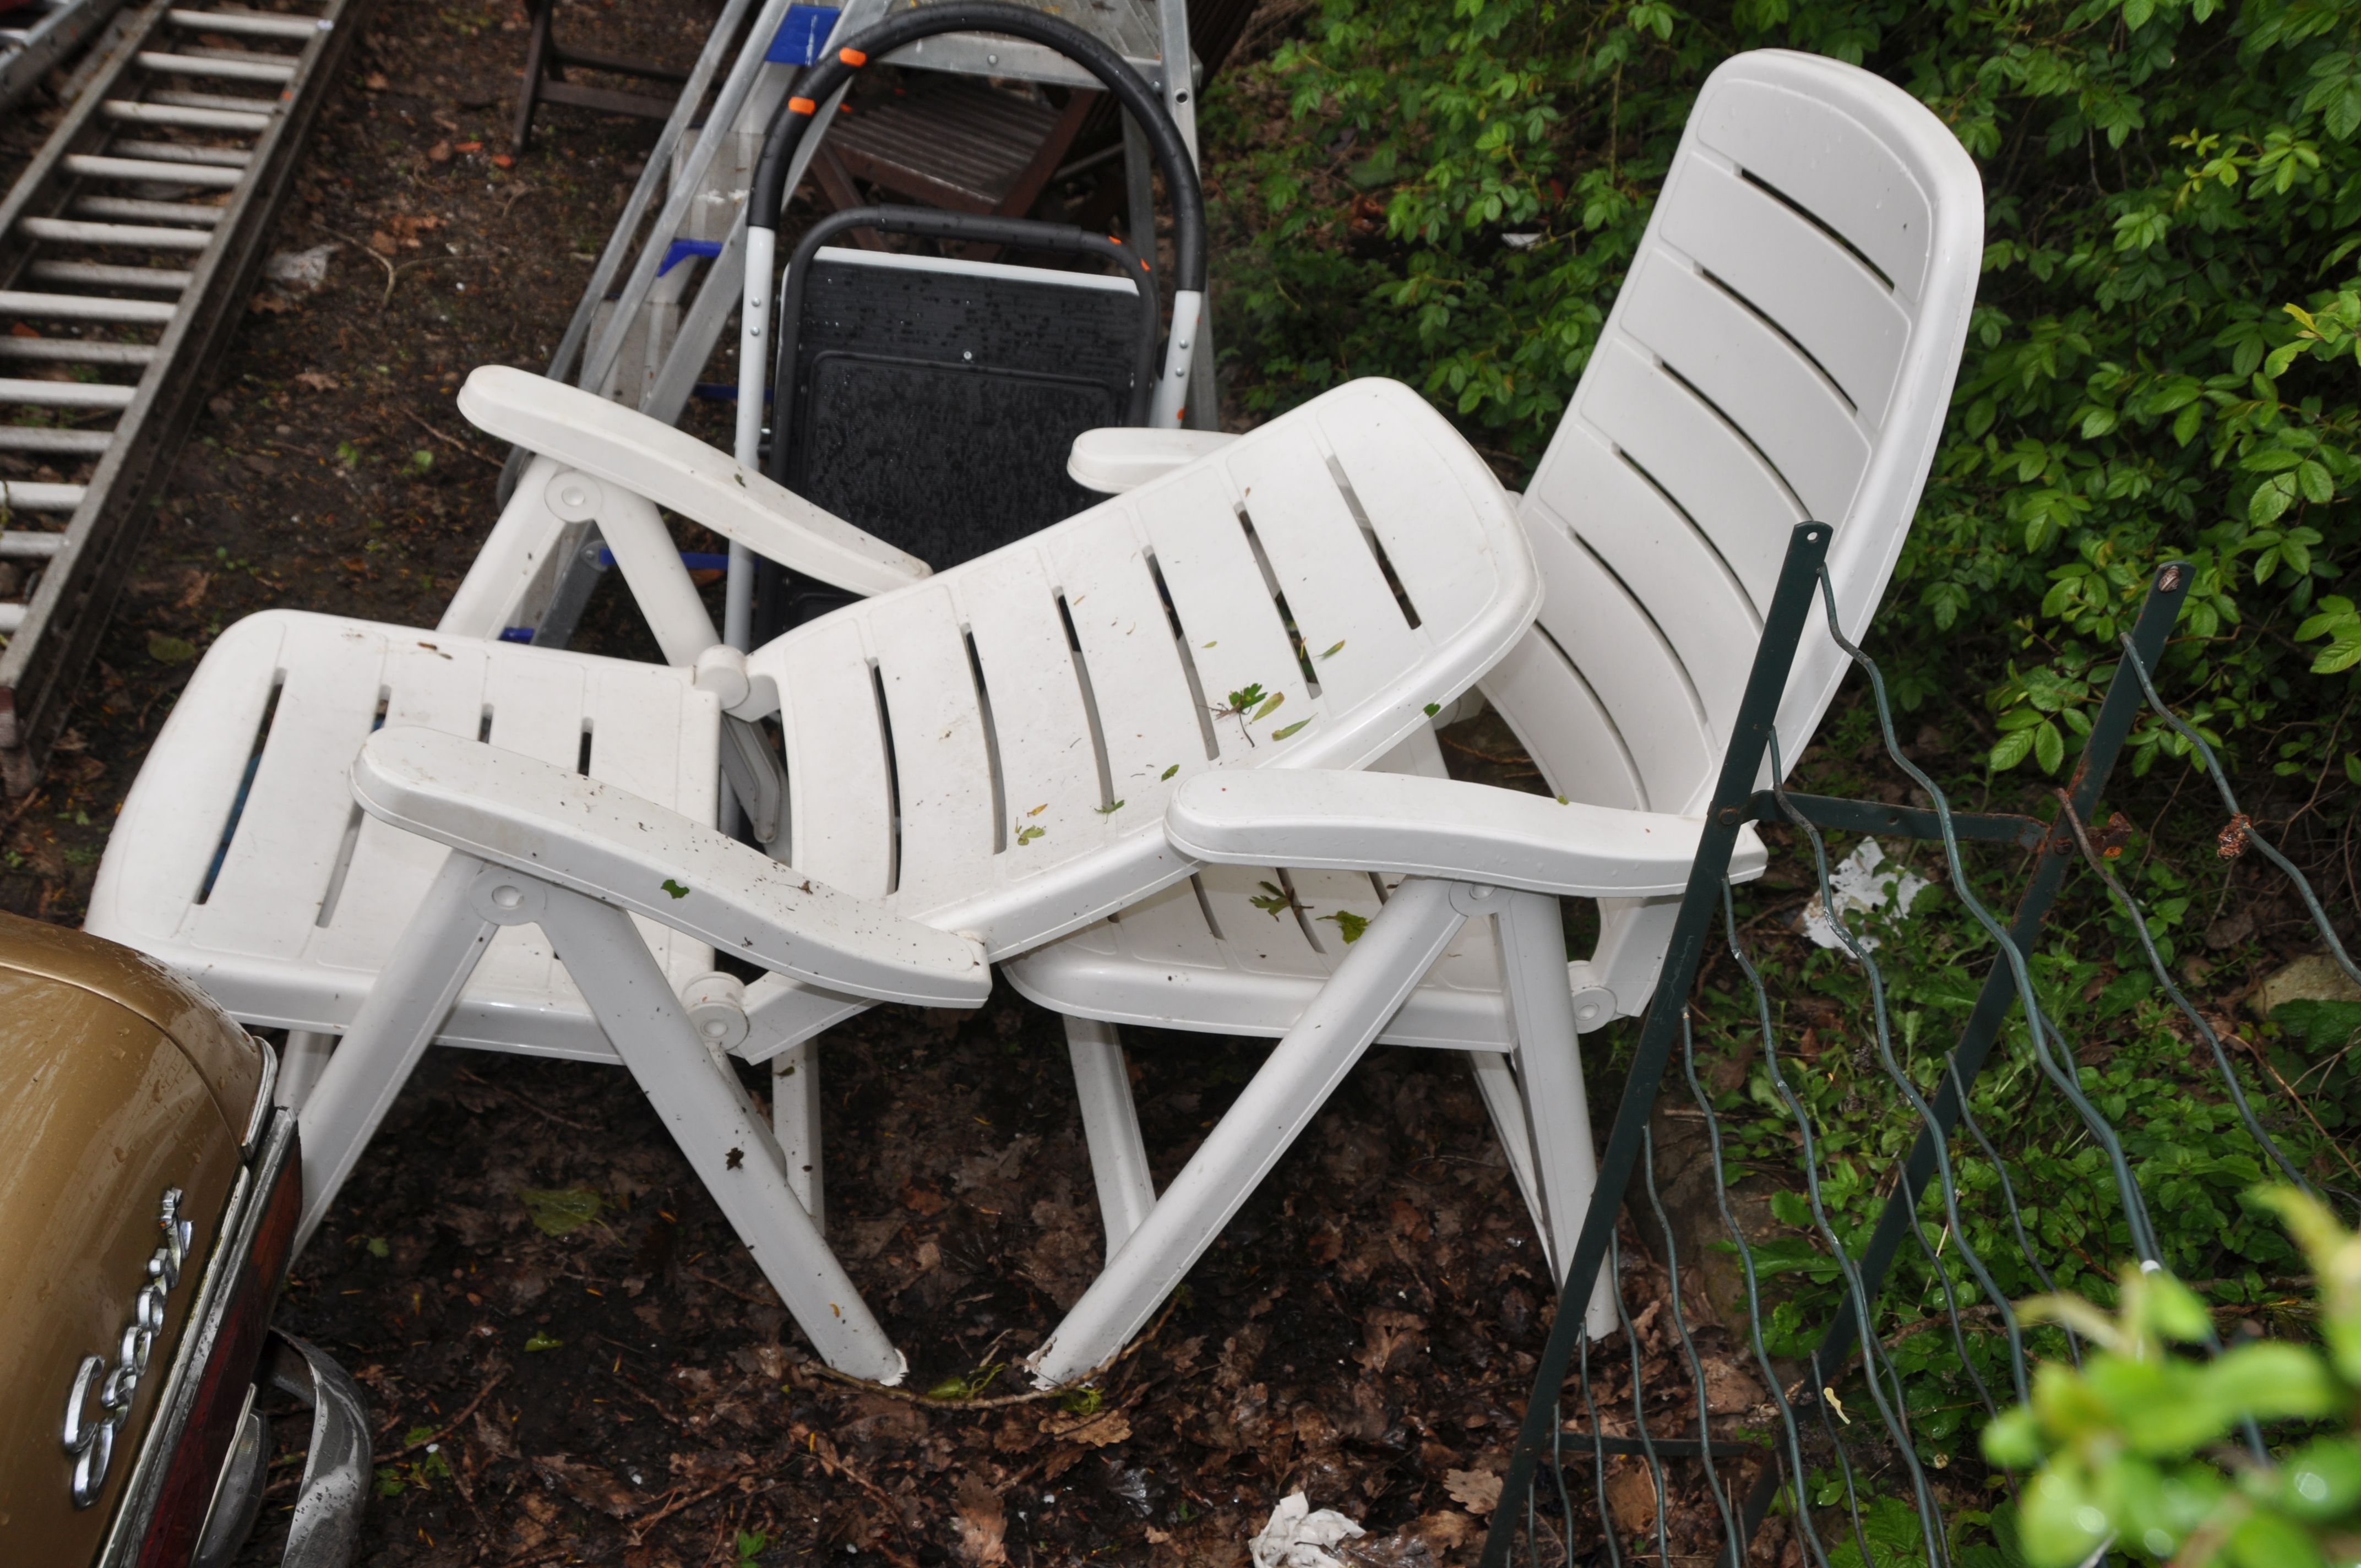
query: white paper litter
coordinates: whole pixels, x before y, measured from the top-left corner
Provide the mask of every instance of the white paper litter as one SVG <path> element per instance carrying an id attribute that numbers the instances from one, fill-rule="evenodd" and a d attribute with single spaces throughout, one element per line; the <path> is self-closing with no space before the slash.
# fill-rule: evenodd
<path id="1" fill-rule="evenodd" d="M 274 253 L 266 262 L 265 274 L 269 280 L 308 291 L 316 291 L 326 282 L 330 257 L 342 247 L 335 242 L 328 242 L 306 250 Z"/>
<path id="2" fill-rule="evenodd" d="M 1332 1509 L 1311 1510 L 1305 1494 L 1300 1491 L 1288 1496 L 1275 1508 L 1263 1530 L 1249 1542 L 1254 1568 L 1347 1568 L 1343 1560 L 1327 1548 L 1366 1533 L 1360 1524 Z"/>
<path id="3" fill-rule="evenodd" d="M 1918 893 L 1929 884 L 1926 880 L 1899 868 L 1881 870 L 1886 858 L 1882 847 L 1874 839 L 1866 839 L 1831 872 L 1830 882 L 1838 917 L 1850 922 L 1853 916 L 1889 907 L 1905 916 Z M 1843 951 L 1848 946 L 1817 892 L 1803 911 L 1803 930 L 1817 947 Z M 1861 933 L 1856 938 L 1863 948 L 1874 950 L 1879 944 L 1875 938 Z"/>

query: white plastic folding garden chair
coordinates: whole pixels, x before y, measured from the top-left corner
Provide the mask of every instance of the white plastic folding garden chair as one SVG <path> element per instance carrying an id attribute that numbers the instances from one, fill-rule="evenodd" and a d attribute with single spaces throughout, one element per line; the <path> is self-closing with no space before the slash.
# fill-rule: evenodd
<path id="1" fill-rule="evenodd" d="M 1963 345 L 1982 247 L 1981 182 L 1966 152 L 1926 107 L 1871 73 L 1814 56 L 1763 50 L 1727 61 L 1703 89 L 1656 209 L 1586 374 L 1520 508 L 1546 589 L 1541 620 L 1481 686 L 1565 799 L 1635 812 L 1694 813 L 1708 799 L 1792 525 L 1807 518 L 1836 523 L 1828 565 L 1846 633 L 1861 636 L 1890 577 L 1931 462 Z M 1032 1362 L 1050 1384 L 1097 1365 L 1145 1321 L 1302 1125 L 1348 1058 L 1321 1054 L 1318 1080 L 1289 1096 L 1285 1056 L 1356 964 L 1417 976 L 1410 952 L 1440 954 L 1375 1039 L 1466 1050 L 1554 1267 L 1566 1263 L 1596 1178 L 1575 1036 L 1643 1009 L 1660 971 L 1678 898 L 1601 899 L 1598 949 L 1564 968 L 1556 896 L 1587 891 L 1550 863 L 1565 832 L 1549 800 L 1445 781 L 1432 735 L 1421 733 L 1384 765 L 1418 776 L 1279 774 L 1193 782 L 1167 812 L 1170 837 L 1206 869 L 1152 899 L 1004 966 L 1020 992 L 1065 1015 L 1107 1232 L 1109 1266 Z M 1139 1136 L 1117 1025 L 1288 1036 L 1288 1043 L 1159 1201 Z M 1112 491 L 1215 448 L 1223 437 L 1110 429 L 1079 442 L 1071 471 L 1092 488 Z M 1839 650 L 1809 630 L 1778 718 L 1784 757 L 1799 755 L 1845 673 Z M 1488 904 L 1467 885 L 1404 912 L 1405 874 L 1490 884 Z M 1605 1277 L 1586 1320 L 1596 1335 L 1616 1321 Z"/>
<path id="2" fill-rule="evenodd" d="M 598 398 L 511 369 L 471 377 L 461 407 L 481 428 L 550 458 L 549 505 L 597 519 L 673 663 L 664 667 L 321 615 L 272 610 L 238 623 L 207 652 L 127 797 L 94 890 L 90 926 L 192 976 L 244 1020 L 341 1038 L 303 1104 L 308 1227 L 315 1225 L 428 1042 L 623 1059 L 815 1346 L 832 1365 L 870 1377 L 897 1377 L 903 1365 L 824 1245 L 780 1150 L 718 1050 L 760 1059 L 878 1000 L 972 1006 L 989 992 L 988 960 L 1038 946 L 1184 880 L 1195 867 L 1165 836 L 1164 803 L 1200 773 L 1360 767 L 1396 745 L 1505 654 L 1538 611 L 1538 577 L 1508 498 L 1478 457 L 1421 398 L 1393 382 L 1340 388 L 1203 462 L 932 578 L 694 439 Z M 742 655 L 716 641 L 654 510 L 662 503 L 798 570 L 863 588 L 906 582 Z M 777 861 L 712 828 L 723 715 L 779 723 L 789 784 Z M 1630 853 L 1610 825 L 1598 841 L 1605 889 L 1678 885 L 1678 829 Z M 1302 677 L 1272 573 L 1306 635 L 1345 644 L 1315 687 Z M 714 947 L 772 972 L 745 987 L 713 969 Z M 1216 720 L 1207 704 L 1258 685 L 1250 710 Z"/>

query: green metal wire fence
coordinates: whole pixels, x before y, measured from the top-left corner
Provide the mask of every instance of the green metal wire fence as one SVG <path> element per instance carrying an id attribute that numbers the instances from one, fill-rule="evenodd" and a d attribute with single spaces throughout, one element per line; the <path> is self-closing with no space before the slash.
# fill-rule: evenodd
<path id="1" fill-rule="evenodd" d="M 2254 1107 L 2216 1025 L 2182 991 L 2144 908 L 2117 871 L 2125 825 L 2093 819 L 2119 754 L 2144 710 L 2194 750 L 2228 814 L 2218 853 L 2259 856 L 2289 881 L 2333 960 L 2357 987 L 2361 975 L 2299 868 L 2253 828 L 2205 741 L 2159 696 L 2153 674 L 2192 576 L 2180 563 L 2158 569 L 2054 819 L 1956 810 L 1900 742 L 1883 676 L 1867 654 L 1808 616 L 1817 596 L 1835 626 L 1823 524 L 1795 529 L 1653 1008 L 1642 1024 L 1620 1104 L 1481 1561 L 1488 1568 L 1518 1563 L 1768 1563 L 1829 1568 L 1999 1568 L 2016 1560 L 1993 1516 L 2015 1485 L 1974 1460 L 1973 1431 L 2026 1392 L 2039 1359 L 2083 1352 L 2064 1328 L 2025 1329 L 2010 1299 L 2132 1260 L 2147 1270 L 2167 1266 L 2142 1169 L 2081 1076 L 2075 1048 L 2035 983 L 2031 962 L 2069 874 L 2086 869 L 2125 922 L 2153 981 L 2206 1054 L 2258 1175 L 2312 1189 Z M 1726 870 L 1746 824 L 1770 827 L 1800 861 L 1863 993 L 1859 1073 L 1881 1088 L 1883 1125 L 1837 1127 L 1807 1091 L 1815 1069 L 1781 1018 Z M 1947 1055 L 1915 1049 L 1921 1014 L 1905 1011 L 1898 1047 L 1893 991 L 1872 920 L 1845 914 L 1828 834 L 1869 834 L 1936 845 L 1962 941 L 1988 941 L 1993 959 Z M 1885 758 L 1914 785 L 1912 806 L 1754 788 L 1784 773 L 1771 719 L 1806 630 L 1834 637 L 1865 679 Z M 2011 1170 L 2026 1157 L 1974 1110 L 1999 1046 L 2019 1103 L 2048 1096 L 2047 1112 L 2095 1157 L 2103 1259 Z M 1784 1135 L 1787 1167 L 1770 1206 L 1795 1224 L 1765 1225 L 1762 1195 L 1730 1180 L 1730 1096 L 1708 1089 L 1693 995 L 1701 974 L 1735 974 L 1718 1029 L 1751 1037 L 1763 1067 L 1748 1135 L 1759 1151 L 1765 1124 Z M 1973 847 L 2002 848 L 2030 869 L 2006 923 L 1976 893 L 1992 881 L 1967 860 Z M 1714 1256 L 1698 1256 L 1699 1225 L 1680 1223 L 1660 1186 L 1664 1169 L 1709 1187 Z M 1602 1266 L 1618 1284 L 1620 1334 L 1587 1341 L 1582 1308 Z M 1792 1289 L 1800 1274 L 1835 1290 L 1815 1348 L 1797 1355 L 1797 1318 L 1829 1294 Z M 1831 1189 L 1841 1175 L 1857 1216 L 1865 1176 L 1885 1198 L 1873 1227 L 1846 1220 Z M 1684 1288 L 1719 1269 L 1732 1288 L 1721 1310 Z M 1943 1378 L 1930 1376 L 1921 1335 L 1949 1343 Z M 1687 1157 L 1661 1162 L 1657 1143 L 1671 1129 L 1686 1140 Z"/>

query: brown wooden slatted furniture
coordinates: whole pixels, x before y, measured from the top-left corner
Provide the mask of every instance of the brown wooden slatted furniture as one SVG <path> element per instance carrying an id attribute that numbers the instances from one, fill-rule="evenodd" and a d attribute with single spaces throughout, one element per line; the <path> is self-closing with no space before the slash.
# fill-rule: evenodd
<path id="1" fill-rule="evenodd" d="M 675 97 L 659 97 L 598 87 L 566 79 L 567 65 L 677 86 L 688 81 L 688 71 L 560 46 L 554 33 L 555 0 L 526 0 L 531 27 L 524 70 L 513 122 L 511 150 L 518 155 L 526 151 L 538 105 L 546 102 L 662 121 L 669 117 L 675 106 Z"/>
<path id="2" fill-rule="evenodd" d="M 1071 89 L 1064 107 L 973 78 L 913 70 L 895 90 L 859 104 L 834 126 L 814 161 L 814 172 L 830 206 L 840 211 L 867 203 L 854 179 L 935 206 L 983 215 L 1024 217 L 1038 200 L 1099 93 Z M 873 249 L 883 243 L 869 230 L 859 230 L 853 237 Z"/>

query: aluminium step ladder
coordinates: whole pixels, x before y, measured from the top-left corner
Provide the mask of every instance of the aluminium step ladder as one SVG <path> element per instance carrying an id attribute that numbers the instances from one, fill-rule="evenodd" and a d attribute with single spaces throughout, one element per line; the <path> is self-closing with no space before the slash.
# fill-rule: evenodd
<path id="1" fill-rule="evenodd" d="M 0 478 L 0 553 L 19 589 L 0 604 L 0 778 L 10 794 L 31 787 L 120 587 L 149 499 L 196 410 L 204 368 L 226 338 L 260 262 L 265 228 L 351 31 L 339 26 L 349 0 L 299 0 L 285 10 L 157 4 L 142 11 L 0 206 L 0 404 L 14 411 L 13 422 L 0 423 L 0 452 L 34 474 Z"/>
<path id="2" fill-rule="evenodd" d="M 830 38 L 846 38 L 933 0 L 847 0 L 841 9 L 771 0 L 763 5 L 703 121 L 730 127 L 718 137 L 692 126 L 707 84 L 733 44 L 751 0 L 730 0 L 660 138 L 550 363 L 549 373 L 677 424 L 736 312 L 742 292 L 746 196 L 769 125 L 801 68 L 820 58 Z M 1195 160 L 1197 72 L 1189 45 L 1186 0 L 1100 0 L 1077 9 L 1052 0 L 1017 0 L 1104 38 L 1158 91 Z M 959 74 L 1096 90 L 1096 79 L 1053 51 L 1022 39 L 956 33 L 919 40 L 888 56 L 885 62 Z M 509 634 L 562 647 L 570 638 L 599 571 L 600 543 L 586 526 L 552 556 L 551 577 L 527 596 L 538 619 Z M 1151 168 L 1145 139 L 1125 115 L 1124 144 L 1132 231 L 1153 233 Z M 1214 386 L 1211 323 L 1197 331 L 1191 381 L 1209 389 Z M 747 573 L 734 568 L 727 637 L 743 645 Z M 1190 426 L 1218 428 L 1216 399 L 1203 396 L 1190 402 Z M 787 190 L 800 186 L 818 138 L 807 142 L 789 170 Z M 512 451 L 499 493 L 504 505 L 523 460 Z M 653 223 L 645 218 L 661 191 L 664 200 Z M 1167 71 L 1166 60 L 1189 61 L 1189 70 Z M 841 93 L 820 111 L 835 114 Z"/>

